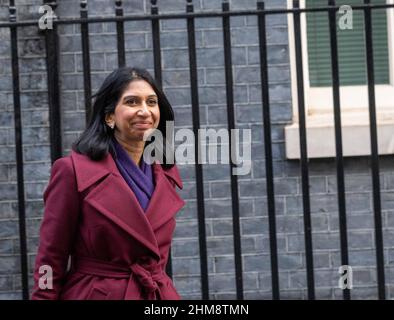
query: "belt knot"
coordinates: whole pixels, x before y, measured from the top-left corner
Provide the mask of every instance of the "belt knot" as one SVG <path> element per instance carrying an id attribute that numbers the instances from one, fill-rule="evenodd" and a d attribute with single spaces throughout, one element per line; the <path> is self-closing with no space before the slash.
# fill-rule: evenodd
<path id="1" fill-rule="evenodd" d="M 149 296 L 155 295 L 155 293 L 159 288 L 158 282 L 163 281 L 163 271 L 158 265 L 156 261 L 152 259 L 140 258 L 135 263 L 130 266 L 132 272 L 132 276 L 134 275 L 139 283 L 143 288 L 145 292 Z"/>

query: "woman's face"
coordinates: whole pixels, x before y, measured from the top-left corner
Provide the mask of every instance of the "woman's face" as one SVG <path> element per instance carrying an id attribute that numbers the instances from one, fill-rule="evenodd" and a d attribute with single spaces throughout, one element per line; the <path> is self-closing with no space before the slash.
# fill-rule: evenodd
<path id="1" fill-rule="evenodd" d="M 106 116 L 106 120 L 107 124 L 115 124 L 114 131 L 115 137 L 119 137 L 123 141 L 132 143 L 138 141 L 143 141 L 144 133 L 149 129 L 153 129 L 158 127 L 160 118 L 160 111 L 158 103 L 158 97 L 150 84 L 144 80 L 132 80 L 123 93 L 115 109 L 115 112 Z"/>

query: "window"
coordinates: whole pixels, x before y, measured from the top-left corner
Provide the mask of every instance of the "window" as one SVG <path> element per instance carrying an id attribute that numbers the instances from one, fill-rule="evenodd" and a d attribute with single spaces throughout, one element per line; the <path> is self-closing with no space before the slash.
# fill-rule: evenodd
<path id="1" fill-rule="evenodd" d="M 367 79 L 364 28 L 364 21 L 363 12 L 358 10 L 353 12 L 353 29 L 343 29 L 339 28 L 339 21 L 340 15 L 337 15 L 337 27 L 338 49 L 340 76 L 341 85 L 346 86 L 367 85 Z M 324 12 L 306 13 L 307 27 L 308 56 L 310 87 L 324 87 L 331 86 L 331 59 L 328 15 Z M 374 52 L 375 61 L 374 59 L 376 84 L 389 84 L 389 61 L 387 19 L 387 15 L 386 10 L 374 10 L 372 13 Z M 328 5 L 326 0 L 306 0 L 306 7 L 309 8 Z M 360 0 L 339 0 L 336 5 L 353 5 L 360 4 Z M 386 0 L 377 0 L 373 3 L 380 4 L 384 4 Z"/>
<path id="2" fill-rule="evenodd" d="M 328 12 L 314 12 L 301 15 L 301 26 L 302 30 L 305 97 L 307 120 L 308 157 L 335 157 L 335 143 L 333 113 L 333 97 L 331 83 L 331 61 Z M 367 82 L 363 11 L 353 10 L 353 29 L 340 29 L 337 22 L 338 53 L 340 74 L 340 89 L 344 155 L 349 156 L 370 154 L 369 133 L 368 96 Z M 394 140 L 393 136 L 394 126 L 394 9 L 374 9 L 372 14 L 374 53 L 375 83 L 378 126 L 379 154 L 385 154 L 394 153 Z M 286 149 L 288 158 L 299 158 L 297 89 L 295 59 L 293 22 L 292 15 L 289 16 L 290 62 L 291 60 L 294 123 L 286 128 Z M 327 6 L 327 0 L 304 0 L 299 4 L 303 7 L 316 7 Z M 364 0 L 337 0 L 337 5 L 353 5 L 362 4 Z M 394 3 L 394 0 L 371 0 L 372 4 Z M 338 12 L 337 21 L 342 16 Z M 292 1 L 288 1 L 290 7 Z"/>

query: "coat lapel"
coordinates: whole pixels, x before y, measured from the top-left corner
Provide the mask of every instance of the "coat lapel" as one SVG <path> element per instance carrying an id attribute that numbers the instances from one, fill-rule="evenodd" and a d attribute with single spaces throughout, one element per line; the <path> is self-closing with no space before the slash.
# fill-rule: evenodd
<path id="1" fill-rule="evenodd" d="M 185 202 L 177 193 L 174 188 L 166 177 L 167 176 L 173 178 L 179 187 L 182 187 L 182 183 L 179 177 L 179 175 L 175 166 L 169 171 L 164 171 L 159 163 L 153 163 L 153 172 L 156 184 L 155 189 L 145 214 L 150 223 L 151 227 L 155 231 L 169 220 L 184 206 Z"/>
<path id="2" fill-rule="evenodd" d="M 109 153 L 102 161 L 92 161 L 87 157 L 72 151 L 71 156 L 73 160 L 77 181 L 78 191 L 81 192 L 99 181 L 89 192 L 85 199 L 90 205 L 103 214 L 159 257 L 160 253 L 157 242 L 155 231 L 173 217 L 179 209 L 183 207 L 184 203 L 166 177 L 171 178 L 181 189 L 182 183 L 179 174 L 175 166 L 168 170 L 163 170 L 162 166 L 158 163 L 153 163 L 153 171 L 155 182 L 155 189 L 146 211 L 144 212 L 134 194 L 130 189 L 118 170 L 112 157 Z"/>

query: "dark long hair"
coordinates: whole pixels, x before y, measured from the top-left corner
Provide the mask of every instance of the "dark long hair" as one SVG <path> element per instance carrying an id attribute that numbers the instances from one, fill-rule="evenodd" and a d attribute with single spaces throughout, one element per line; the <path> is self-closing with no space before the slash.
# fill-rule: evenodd
<path id="1" fill-rule="evenodd" d="M 163 137 L 163 162 L 162 166 L 168 168 L 172 167 L 174 163 L 167 163 L 166 158 L 173 159 L 175 156 L 167 157 L 165 145 L 167 143 L 166 134 L 166 121 L 174 121 L 174 112 L 168 100 L 153 78 L 146 69 L 131 67 L 123 67 L 113 71 L 104 81 L 97 93 L 91 97 L 95 99 L 91 112 L 87 127 L 73 144 L 72 148 L 75 152 L 86 155 L 94 161 L 98 161 L 104 158 L 110 152 L 114 158 L 116 155 L 112 142 L 114 131 L 107 126 L 105 122 L 105 116 L 114 112 L 117 105 L 120 99 L 130 82 L 137 80 L 144 80 L 150 84 L 157 95 L 160 112 L 160 119 L 157 130 L 160 130 Z M 173 153 L 171 145 L 168 149 Z M 147 141 L 145 147 L 151 142 Z"/>

